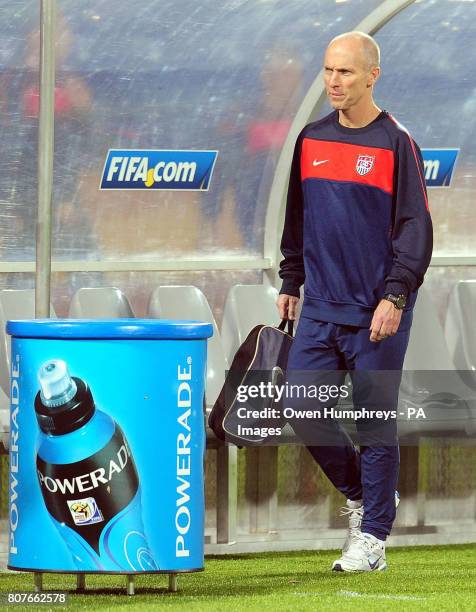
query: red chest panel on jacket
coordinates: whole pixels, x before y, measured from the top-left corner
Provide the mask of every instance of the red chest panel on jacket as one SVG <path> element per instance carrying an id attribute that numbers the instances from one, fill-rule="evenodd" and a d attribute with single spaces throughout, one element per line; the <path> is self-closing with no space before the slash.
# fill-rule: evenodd
<path id="1" fill-rule="evenodd" d="M 379 188 L 389 194 L 393 194 L 394 168 L 394 155 L 393 151 L 381 148 L 357 145 L 340 142 L 316 140 L 304 138 L 302 143 L 301 166 L 301 176 L 302 180 L 314 178 L 319 179 L 360 183 Z"/>

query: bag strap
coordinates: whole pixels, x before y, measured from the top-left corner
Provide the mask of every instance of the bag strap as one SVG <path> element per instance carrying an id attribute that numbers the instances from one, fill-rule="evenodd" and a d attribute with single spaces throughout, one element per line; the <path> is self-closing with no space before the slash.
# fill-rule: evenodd
<path id="1" fill-rule="evenodd" d="M 292 320 L 286 319 L 282 319 L 278 327 L 279 331 L 285 331 L 286 327 L 286 323 L 287 325 L 287 333 L 291 336 L 293 336 L 294 326 L 294 321 Z"/>

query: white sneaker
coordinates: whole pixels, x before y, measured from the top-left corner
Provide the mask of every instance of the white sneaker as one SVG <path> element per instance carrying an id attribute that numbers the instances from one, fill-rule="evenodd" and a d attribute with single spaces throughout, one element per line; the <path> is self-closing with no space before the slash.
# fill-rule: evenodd
<path id="1" fill-rule="evenodd" d="M 362 500 L 352 501 L 354 500 L 347 499 L 346 505 L 340 509 L 340 516 L 348 516 L 349 524 L 346 538 L 342 550 L 344 554 L 349 548 L 353 538 L 356 534 L 361 532 L 361 526 L 364 510 Z"/>
<path id="2" fill-rule="evenodd" d="M 349 548 L 354 536 L 361 533 L 361 527 L 364 511 L 362 499 L 354 501 L 347 499 L 346 506 L 340 508 L 340 516 L 349 516 L 349 525 L 345 541 L 342 550 L 345 554 Z M 400 497 L 398 491 L 395 491 L 395 506 L 397 509 L 400 502 Z"/>
<path id="3" fill-rule="evenodd" d="M 333 562 L 332 571 L 355 572 L 361 572 L 382 571 L 387 569 L 385 550 L 385 542 L 377 538 L 371 534 L 358 532 L 354 535 L 348 550 L 344 553 L 340 559 Z"/>

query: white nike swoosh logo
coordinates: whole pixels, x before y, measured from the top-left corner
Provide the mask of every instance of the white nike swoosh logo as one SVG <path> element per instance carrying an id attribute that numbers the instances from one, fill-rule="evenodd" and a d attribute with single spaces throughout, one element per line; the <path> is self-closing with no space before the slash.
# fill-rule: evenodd
<path id="1" fill-rule="evenodd" d="M 369 565 L 372 570 L 376 567 L 378 563 L 381 558 L 381 556 L 379 556 L 372 562 L 371 563 L 370 558 L 368 561 Z"/>
<path id="2" fill-rule="evenodd" d="M 313 160 L 313 166 L 318 166 L 329 161 L 330 160 L 323 160 L 319 161 L 317 160 Z"/>

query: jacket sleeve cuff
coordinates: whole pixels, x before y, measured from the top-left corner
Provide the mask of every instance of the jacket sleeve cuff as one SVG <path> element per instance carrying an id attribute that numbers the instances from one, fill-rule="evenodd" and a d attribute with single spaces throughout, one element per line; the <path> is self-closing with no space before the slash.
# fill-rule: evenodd
<path id="1" fill-rule="evenodd" d="M 279 293 L 288 295 L 300 298 L 300 286 L 296 285 L 295 279 L 284 279 L 282 285 L 281 289 Z"/>
<path id="2" fill-rule="evenodd" d="M 396 281 L 391 281 L 386 283 L 385 288 L 384 295 L 389 293 L 397 296 L 401 294 L 408 298 L 408 289 L 405 283 Z"/>

